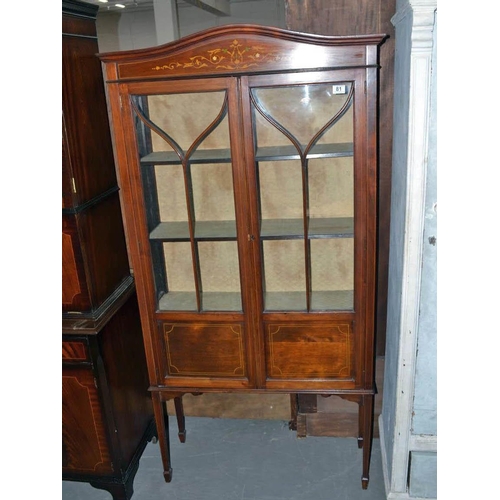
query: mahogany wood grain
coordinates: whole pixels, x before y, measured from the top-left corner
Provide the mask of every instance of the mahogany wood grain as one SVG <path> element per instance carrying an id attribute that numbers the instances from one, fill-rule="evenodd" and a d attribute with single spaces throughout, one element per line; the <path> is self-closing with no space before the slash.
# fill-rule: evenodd
<path id="1" fill-rule="evenodd" d="M 386 35 L 331 37 L 249 25 L 234 25 L 214 28 L 159 47 L 99 55 L 105 66 L 115 147 L 131 261 L 135 273 L 148 368 L 165 477 L 170 482 L 172 475 L 164 402 L 190 392 L 277 392 L 348 395 L 363 401 L 363 487 L 367 481 L 371 438 L 368 412 L 375 390 L 373 373 L 374 347 L 377 220 L 377 131 L 378 47 L 385 41 Z M 264 312 L 263 259 L 260 237 L 260 216 L 251 96 L 251 89 L 323 83 L 334 83 L 351 81 L 354 94 L 354 306 L 353 310 L 314 312 Z M 151 222 L 145 202 L 144 184 L 139 155 L 146 147 L 137 143 L 135 96 L 204 92 L 225 90 L 227 100 L 240 278 L 243 299 L 242 312 L 200 312 L 160 310 L 150 239 Z M 194 227 L 195 217 L 191 206 L 187 222 L 195 276 L 198 268 Z M 187 205 L 192 204 L 188 162 L 180 154 L 183 165 Z M 199 310 L 201 283 L 199 279 L 196 287 Z M 197 112 L 195 105 L 187 113 Z"/>
<path id="2" fill-rule="evenodd" d="M 62 342 L 62 360 L 65 361 L 73 360 L 74 361 L 85 361 L 89 359 L 87 350 L 86 341 L 82 340 L 83 341 L 68 341 Z"/>
<path id="3" fill-rule="evenodd" d="M 265 323 L 266 339 L 266 356 L 268 361 L 267 374 L 268 378 L 300 379 L 323 378 L 353 378 L 351 344 L 353 340 L 352 328 L 351 324 L 333 323 L 313 325 L 309 324 L 307 326 L 288 323 L 283 324 Z"/>
<path id="4" fill-rule="evenodd" d="M 92 370 L 88 367 L 64 367 L 62 374 L 62 434 L 63 456 L 63 472 L 77 471 L 92 475 L 109 474 L 113 471 L 108 443 L 105 431 L 105 423 Z"/>
<path id="5" fill-rule="evenodd" d="M 75 33 L 68 32 L 63 36 L 62 53 L 62 107 L 65 126 L 63 137 L 64 147 L 68 153 L 68 160 L 62 162 L 65 164 L 63 181 L 72 185 L 72 201 L 69 205 L 68 195 L 65 199 L 65 207 L 80 205 L 116 185 L 116 178 L 106 102 L 103 90 L 104 84 L 99 60 L 94 56 L 98 50 L 95 34 L 95 24 L 81 19 L 71 18 L 71 27 L 76 24 L 89 27 L 90 35 L 83 28 Z M 65 16 L 66 20 L 71 16 Z"/>
<path id="6" fill-rule="evenodd" d="M 172 324 L 164 323 L 163 328 L 167 350 L 168 368 L 168 375 L 173 376 L 216 377 L 245 377 L 247 365 L 243 342 L 244 336 L 243 324 Z"/>
<path id="7" fill-rule="evenodd" d="M 98 337 L 102 367 L 105 372 L 106 387 L 111 405 L 112 417 L 120 438 L 117 444 L 120 452 L 122 470 L 132 461 L 137 448 L 138 438 L 144 435 L 152 418 L 152 406 L 151 399 L 148 389 L 148 381 L 138 305 L 136 296 L 134 292 L 120 308 L 119 312 L 112 317 Z"/>
<path id="8" fill-rule="evenodd" d="M 204 76 L 218 74 L 235 74 L 262 71 L 281 71 L 322 67 L 363 66 L 366 60 L 365 46 L 371 44 L 378 45 L 385 35 L 372 35 L 331 39 L 319 35 L 289 32 L 271 27 L 239 24 L 214 28 L 190 35 L 174 42 L 157 47 L 127 51 L 99 54 L 104 63 L 116 62 L 117 78 L 121 81 L 140 79 L 162 79 L 183 76 Z M 314 56 L 311 52 L 311 45 L 315 46 Z"/>
<path id="9" fill-rule="evenodd" d="M 92 302 L 88 287 L 84 261 L 84 255 L 78 231 L 78 225 L 76 216 L 72 215 L 62 215 L 62 307 L 63 311 L 83 311 L 92 309 Z"/>

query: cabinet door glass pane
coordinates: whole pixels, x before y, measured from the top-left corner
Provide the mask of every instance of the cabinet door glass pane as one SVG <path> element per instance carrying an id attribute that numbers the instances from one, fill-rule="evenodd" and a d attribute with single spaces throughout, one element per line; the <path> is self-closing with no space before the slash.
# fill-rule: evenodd
<path id="1" fill-rule="evenodd" d="M 233 184 L 226 91 L 212 92 L 134 96 L 132 102 L 135 119 L 156 290 L 159 310 L 225 310 L 242 310 L 239 263 L 237 250 Z"/>
<path id="2" fill-rule="evenodd" d="M 353 85 L 351 81 L 336 83 L 253 88 L 251 94 L 254 128 L 255 155 L 258 184 L 260 219 L 260 237 L 262 242 L 264 303 L 265 310 L 352 310 L 354 291 L 354 199 Z M 281 281 L 279 287 L 270 278 L 274 273 L 290 273 L 293 279 Z"/>
<path id="3" fill-rule="evenodd" d="M 266 310 L 288 310 L 303 311 L 307 309 L 304 268 L 304 246 L 302 240 L 284 239 L 282 240 L 264 240 L 263 243 L 265 291 L 264 300 Z"/>
<path id="4" fill-rule="evenodd" d="M 210 242 L 199 242 L 199 256 L 202 287 L 202 310 L 242 310 L 241 300 L 238 263 L 237 245 L 236 241 L 208 241 Z"/>

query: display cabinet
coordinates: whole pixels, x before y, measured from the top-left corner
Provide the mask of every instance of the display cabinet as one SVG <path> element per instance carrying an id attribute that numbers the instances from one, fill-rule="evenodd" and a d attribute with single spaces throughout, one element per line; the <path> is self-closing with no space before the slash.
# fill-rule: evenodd
<path id="1" fill-rule="evenodd" d="M 114 138 L 132 266 L 136 277 L 152 394 L 166 480 L 172 478 L 165 401 L 174 397 L 183 438 L 182 394 L 215 391 L 275 392 L 336 394 L 359 403 L 359 444 L 363 449 L 362 486 L 368 486 L 373 421 L 374 375 L 374 327 L 377 207 L 377 110 L 378 48 L 386 36 L 328 37 L 248 25 L 232 25 L 208 30 L 160 47 L 99 55 L 105 67 Z"/>
<path id="2" fill-rule="evenodd" d="M 64 0 L 62 6 L 62 305 L 62 480 L 87 482 L 97 488 L 108 490 L 115 500 L 129 500 L 133 493 L 133 482 L 143 450 L 156 431 L 151 400 L 148 390 L 148 377 L 135 284 L 130 271 L 122 219 L 101 65 L 95 54 L 98 50 L 95 24 L 98 7 L 84 2 Z"/>

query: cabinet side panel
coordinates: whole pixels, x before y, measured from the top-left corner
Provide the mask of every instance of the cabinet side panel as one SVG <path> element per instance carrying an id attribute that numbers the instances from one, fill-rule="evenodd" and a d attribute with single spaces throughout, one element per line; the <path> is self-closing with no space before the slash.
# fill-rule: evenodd
<path id="1" fill-rule="evenodd" d="M 125 463 L 129 463 L 141 442 L 153 414 L 151 400 L 148 390 L 149 386 L 144 348 L 136 294 L 134 292 L 128 300 L 115 315 L 102 331 L 101 339 L 102 345 L 102 353 L 113 411 L 114 419 L 117 429 L 122 459 Z"/>
<path id="2" fill-rule="evenodd" d="M 62 374 L 62 443 L 63 473 L 79 472 L 89 474 L 100 474 L 113 472 L 105 430 L 102 412 L 99 401 L 97 388 L 95 386 L 93 373 L 90 367 L 63 367 Z"/>

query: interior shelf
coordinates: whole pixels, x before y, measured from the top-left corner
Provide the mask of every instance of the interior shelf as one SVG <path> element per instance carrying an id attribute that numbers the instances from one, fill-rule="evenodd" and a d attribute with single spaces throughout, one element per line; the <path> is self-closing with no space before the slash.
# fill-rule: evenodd
<path id="1" fill-rule="evenodd" d="M 309 219 L 309 238 L 350 238 L 354 237 L 354 219 L 350 217 L 336 218 L 313 218 Z M 304 228 L 303 219 L 263 219 L 261 223 L 261 239 L 277 239 L 304 238 Z"/>
<path id="2" fill-rule="evenodd" d="M 202 310 L 207 311 L 242 311 L 241 293 L 237 292 L 202 292 Z M 161 296 L 158 307 L 160 311 L 197 311 L 196 292 L 169 292 Z"/>
<path id="3" fill-rule="evenodd" d="M 190 158 L 190 164 L 231 163 L 231 158 L 230 149 L 204 149 L 204 150 L 196 150 Z M 173 151 L 161 151 L 157 152 L 153 152 L 141 158 L 141 164 L 147 165 L 148 164 L 160 165 L 165 164 L 180 164 L 181 162 L 178 155 Z"/>
<path id="4" fill-rule="evenodd" d="M 338 218 L 310 218 L 309 223 L 309 239 L 330 238 L 354 238 L 354 220 L 350 217 Z M 303 219 L 263 219 L 261 223 L 261 239 L 300 239 L 304 237 Z M 236 223 L 233 219 L 229 221 L 195 221 L 195 239 L 199 241 L 210 241 L 237 240 Z M 162 222 L 150 232 L 150 240 L 175 241 L 190 241 L 188 221 Z"/>
<path id="5" fill-rule="evenodd" d="M 307 156 L 308 159 L 327 158 L 353 156 L 353 143 L 334 143 L 330 144 L 318 144 L 313 147 Z M 255 160 L 260 161 L 295 160 L 300 158 L 296 148 L 292 145 L 281 146 L 259 147 L 257 150 Z M 205 149 L 195 151 L 190 158 L 190 164 L 231 163 L 231 158 L 230 149 Z M 153 152 L 141 158 L 140 162 L 144 165 L 157 165 L 180 164 L 181 162 L 178 155 L 173 151 L 161 151 L 157 152 Z"/>
<path id="6" fill-rule="evenodd" d="M 311 311 L 353 310 L 353 304 L 354 292 L 351 290 L 333 290 L 331 291 L 313 291 L 311 294 Z M 265 311 L 304 311 L 307 309 L 305 292 L 265 292 Z"/>
<path id="7" fill-rule="evenodd" d="M 353 143 L 331 143 L 327 144 L 317 144 L 311 149 L 307 156 L 308 159 L 340 157 L 353 156 Z M 261 147 L 257 148 L 256 157 L 256 161 L 296 160 L 301 159 L 296 148 L 290 144 L 291 145 L 279 146 Z"/>
<path id="8" fill-rule="evenodd" d="M 195 221 L 195 239 L 199 241 L 207 241 L 236 240 L 236 223 L 233 219 L 228 221 Z M 179 222 L 162 222 L 151 231 L 150 236 L 150 240 L 177 241 L 190 241 L 189 226 L 188 221 L 181 221 Z"/>

